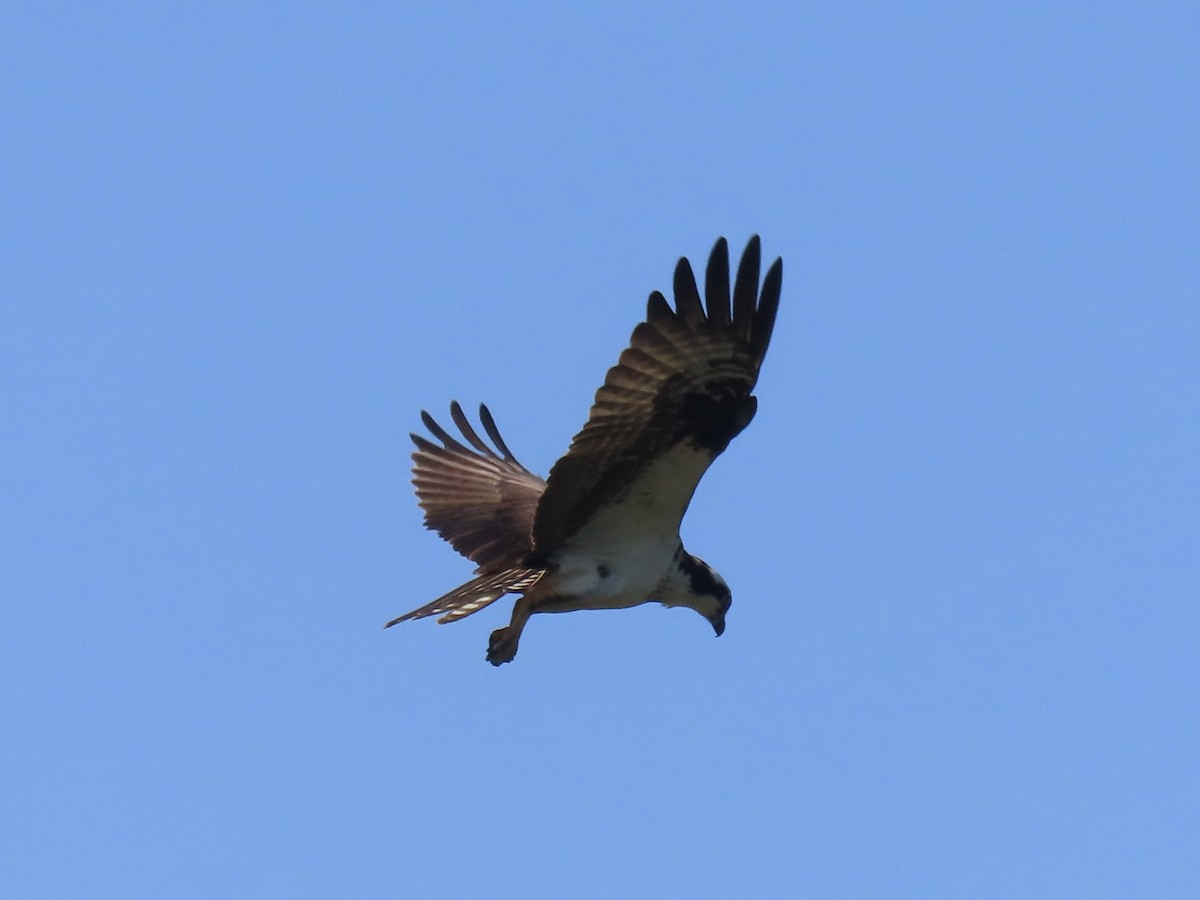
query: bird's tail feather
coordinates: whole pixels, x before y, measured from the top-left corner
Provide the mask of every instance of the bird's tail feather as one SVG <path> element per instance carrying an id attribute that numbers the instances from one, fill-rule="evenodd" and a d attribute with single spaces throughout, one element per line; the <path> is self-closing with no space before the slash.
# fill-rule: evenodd
<path id="1" fill-rule="evenodd" d="M 512 568 L 501 572 L 481 575 L 445 594 L 426 605 L 385 623 L 386 628 L 405 621 L 439 615 L 438 623 L 442 624 L 459 620 L 482 609 L 506 594 L 526 591 L 536 583 L 544 573 L 544 569 Z"/>

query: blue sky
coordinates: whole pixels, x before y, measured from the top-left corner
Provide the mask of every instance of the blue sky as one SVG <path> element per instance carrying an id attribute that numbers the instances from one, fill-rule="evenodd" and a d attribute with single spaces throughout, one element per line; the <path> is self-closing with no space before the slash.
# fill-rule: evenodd
<path id="1" fill-rule="evenodd" d="M 0 593 L 0 859 L 12 897 L 931 897 L 1196 896 L 1200 889 L 1200 353 L 1200 14 L 1194 4 L 259 4 L 15 4 L 4 14 L 0 169 L 0 421 L 3 425 Z M 734 605 L 719 641 L 694 613 L 658 608 L 534 618 L 514 664 L 494 670 L 482 657 L 506 602 L 453 626 L 380 624 L 468 578 L 470 565 L 424 529 L 408 483 L 409 438 L 422 410 L 487 401 L 517 456 L 544 473 L 583 423 L 591 396 L 680 254 L 700 262 L 721 233 L 739 250 L 752 232 L 785 261 L 783 306 L 759 387 L 759 416 L 701 484 L 683 535 L 734 587 Z"/>

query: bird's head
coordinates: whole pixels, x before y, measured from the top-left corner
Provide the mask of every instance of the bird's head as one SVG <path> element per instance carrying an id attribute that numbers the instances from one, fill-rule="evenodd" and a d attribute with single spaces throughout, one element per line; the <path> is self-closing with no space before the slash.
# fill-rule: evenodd
<path id="1" fill-rule="evenodd" d="M 713 628 L 716 635 L 720 636 L 725 631 L 725 619 L 732 602 L 731 590 L 719 573 L 701 559 L 684 551 L 679 559 L 678 572 L 686 592 L 686 598 L 682 604 L 693 608 L 705 618 Z"/>

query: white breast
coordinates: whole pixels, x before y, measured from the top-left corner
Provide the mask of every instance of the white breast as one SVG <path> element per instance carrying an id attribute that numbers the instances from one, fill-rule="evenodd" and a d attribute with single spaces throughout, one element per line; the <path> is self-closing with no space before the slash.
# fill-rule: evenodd
<path id="1" fill-rule="evenodd" d="M 713 458 L 708 453 L 681 445 L 658 457 L 618 499 L 596 511 L 589 523 L 573 536 L 554 557 L 559 569 L 539 582 L 538 593 L 545 597 L 557 597 L 537 611 L 564 611 L 577 609 L 628 608 L 655 598 L 650 595 L 669 572 L 679 544 L 679 526 L 698 481 Z"/>
<path id="2" fill-rule="evenodd" d="M 630 540 L 620 540 L 615 536 L 598 552 L 567 547 L 556 556 L 557 570 L 543 578 L 538 587 L 538 594 L 554 600 L 538 607 L 538 611 L 554 612 L 581 609 L 626 608 L 655 599 L 651 595 L 669 569 L 678 545 L 678 537 L 674 534 L 668 539 L 661 536 L 637 538 L 636 532 L 631 531 L 627 536 Z"/>

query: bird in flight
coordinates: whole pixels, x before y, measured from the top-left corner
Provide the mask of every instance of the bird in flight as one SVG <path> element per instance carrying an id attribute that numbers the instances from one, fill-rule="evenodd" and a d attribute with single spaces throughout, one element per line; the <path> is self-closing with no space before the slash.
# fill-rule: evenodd
<path id="1" fill-rule="evenodd" d="M 486 657 L 495 667 L 514 659 L 526 622 L 532 614 L 632 607 L 649 601 L 696 610 L 721 636 L 731 601 L 730 587 L 712 567 L 684 549 L 679 534 L 682 519 L 704 471 L 753 418 L 758 403 L 752 393 L 771 337 L 781 293 L 782 259 L 775 259 L 759 288 L 760 240 L 754 235 L 741 256 L 731 295 L 728 244 L 718 239 L 707 262 L 703 305 L 690 262 L 681 257 L 674 271 L 674 310 L 658 290 L 649 295 L 647 314 L 595 396 L 587 422 L 545 480 L 526 469 L 509 450 L 486 406 L 479 407 L 480 422 L 491 444 L 483 440 L 456 401 L 449 409 L 461 441 L 422 411 L 422 421 L 435 440 L 414 433 L 413 481 L 426 524 L 477 566 L 474 578 L 431 602 L 384 625 L 437 615 L 439 623 L 458 621 L 508 594 L 518 594 L 509 625 L 492 632 Z"/>

